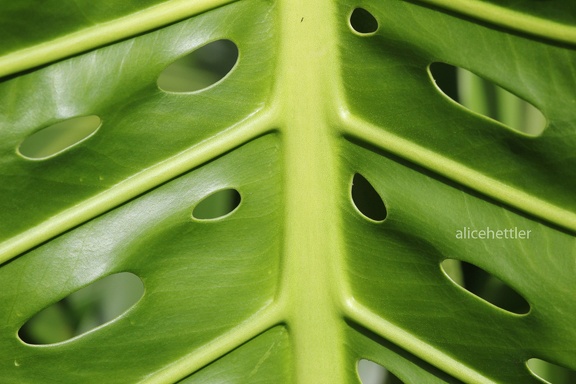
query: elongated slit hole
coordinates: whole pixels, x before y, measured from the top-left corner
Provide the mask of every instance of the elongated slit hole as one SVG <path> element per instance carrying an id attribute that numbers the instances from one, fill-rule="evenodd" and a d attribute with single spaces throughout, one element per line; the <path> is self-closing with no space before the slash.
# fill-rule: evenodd
<path id="1" fill-rule="evenodd" d="M 128 272 L 122 272 L 107 276 L 71 294 L 54 304 L 42 310 L 28 320 L 18 331 L 19 338 L 26 343 L 36 345 L 44 345 L 62 342 L 89 332 L 120 317 L 131 309 L 140 300 L 144 293 L 144 287 L 140 277 Z"/>
<path id="2" fill-rule="evenodd" d="M 518 293 L 511 287 L 495 276 L 478 267 L 473 264 L 452 259 L 447 259 L 442 262 L 441 267 L 443 271 L 450 280 L 472 294 L 489 303 L 507 311 L 518 314 L 525 314 L 529 312 L 530 306 L 528 302 Z"/>
<path id="3" fill-rule="evenodd" d="M 205 89 L 219 82 L 230 73 L 238 61 L 239 54 L 237 45 L 228 39 L 221 39 L 207 44 L 176 60 L 162 71 L 157 80 L 157 84 L 160 89 L 166 92 L 179 93 L 184 93 L 197 92 Z"/>
<path id="4" fill-rule="evenodd" d="M 440 62 L 430 64 L 429 72 L 433 82 L 442 93 L 457 103 L 474 112 L 501 123 L 514 131 L 533 137 L 540 136 L 546 128 L 547 122 L 541 111 L 532 104 L 490 81 L 481 77 L 466 69 Z"/>
<path id="5" fill-rule="evenodd" d="M 18 153 L 24 157 L 31 160 L 44 160 L 50 158 L 70 149 L 95 134 L 101 125 L 101 118 L 95 115 L 70 118 L 48 126 L 32 134 L 22 141 L 18 148 Z"/>
<path id="6" fill-rule="evenodd" d="M 192 216 L 196 219 L 201 220 L 211 220 L 223 217 L 234 211 L 239 205 L 241 201 L 241 195 L 236 189 L 224 189 L 213 193 L 202 199 L 193 210 Z"/>
<path id="7" fill-rule="evenodd" d="M 381 365 L 370 360 L 362 359 L 358 361 L 357 369 L 358 376 L 362 384 L 383 384 L 381 383 L 399 384 L 404 383 L 391 372 Z"/>
<path id="8" fill-rule="evenodd" d="M 555 384 L 576 383 L 576 371 L 564 367 L 547 361 L 536 358 L 531 358 L 526 363 L 527 367 L 533 375 L 546 382 L 546 383 Z"/>

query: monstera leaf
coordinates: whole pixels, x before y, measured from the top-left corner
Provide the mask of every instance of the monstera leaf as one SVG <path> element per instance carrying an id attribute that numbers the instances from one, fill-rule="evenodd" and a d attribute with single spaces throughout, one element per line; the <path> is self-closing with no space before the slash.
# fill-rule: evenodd
<path id="1" fill-rule="evenodd" d="M 0 183 L 0 375 L 2 383 L 359 383 L 358 360 L 380 363 L 405 383 L 541 383 L 525 363 L 533 357 L 572 370 L 576 368 L 576 155 L 576 7 L 571 0 L 526 1 L 466 0 L 273 0 L 67 1 L 3 1 L 0 28 Z M 125 271 L 140 277 L 145 291 L 141 299 L 122 315 L 89 332 L 62 342 L 39 345 L 22 340 L 18 330 L 37 313 L 95 281 Z M 450 100 L 436 85 L 429 67 L 436 62 L 466 69 L 531 103 L 545 115 L 548 125 L 539 135 L 520 132 Z M 172 64 L 218 40 L 239 52 L 231 70 L 214 84 L 174 90 L 158 81 Z M 472 265 L 498 278 L 525 299 L 530 308 L 519 313 L 496 306 L 460 286 L 446 274 L 445 259 Z M 46 154 L 31 154 L 27 146 L 36 134 L 81 118 L 94 126 L 76 140 Z M 228 210 L 208 218 L 195 214 L 198 206 L 224 189 L 236 193 L 237 200 Z M 373 196 L 365 198 L 354 190 L 360 185 Z"/>

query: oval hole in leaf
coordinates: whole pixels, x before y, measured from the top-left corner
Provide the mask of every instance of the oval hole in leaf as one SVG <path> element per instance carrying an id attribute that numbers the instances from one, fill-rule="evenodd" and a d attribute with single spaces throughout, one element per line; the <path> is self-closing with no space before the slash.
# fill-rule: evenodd
<path id="1" fill-rule="evenodd" d="M 365 177 L 357 173 L 353 178 L 351 190 L 351 194 L 353 202 L 357 209 L 366 217 L 372 220 L 381 222 L 386 218 L 387 214 L 386 208 L 382 199 L 378 193 Z"/>
<path id="2" fill-rule="evenodd" d="M 438 88 L 448 97 L 472 111 L 500 122 L 518 132 L 532 136 L 540 136 L 546 127 L 546 118 L 536 107 L 488 80 L 484 79 L 465 69 L 440 62 L 430 64 L 430 73 Z"/>
<path id="3" fill-rule="evenodd" d="M 548 383 L 553 384 L 576 383 L 576 371 L 571 370 L 561 366 L 536 358 L 532 358 L 527 361 L 526 364 L 531 373 Z"/>
<path id="4" fill-rule="evenodd" d="M 353 29 L 355 31 L 361 34 L 369 34 L 373 33 L 377 31 L 379 26 L 377 20 L 370 12 L 363 8 L 355 8 L 350 17 L 350 25 Z"/>
<path id="5" fill-rule="evenodd" d="M 525 314 L 529 312 L 530 306 L 526 300 L 512 288 L 496 277 L 480 268 L 470 263 L 460 261 L 460 270 L 453 259 L 447 259 L 442 262 L 441 266 L 443 271 L 452 281 L 473 294 L 494 305 L 504 310 L 518 314 Z"/>
<path id="6" fill-rule="evenodd" d="M 362 384 L 399 384 L 404 383 L 384 367 L 376 363 L 366 359 L 361 359 L 358 363 L 357 372 L 358 370 L 358 375 Z"/>
<path id="7" fill-rule="evenodd" d="M 223 39 L 212 42 L 197 49 L 185 56 L 177 60 L 167 67 L 159 76 L 157 82 L 158 87 L 163 91 L 179 93 L 195 92 L 206 88 L 216 83 L 226 76 L 232 69 L 235 65 L 238 59 L 238 49 L 235 43 L 229 40 Z"/>
<path id="8" fill-rule="evenodd" d="M 136 304 L 143 295 L 144 287 L 140 278 L 131 273 L 123 272 L 107 276 L 75 292 L 51 306 L 46 308 L 28 320 L 20 329 L 18 333 L 21 340 L 29 344 L 41 345 L 58 343 L 83 334 L 120 316 Z"/>
<path id="9" fill-rule="evenodd" d="M 53 124 L 34 133 L 25 139 L 19 146 L 18 151 L 23 157 L 34 160 L 40 160 L 49 158 L 64 151 L 85 140 L 91 136 L 98 130 L 101 125 L 101 119 L 95 115 L 91 115 L 72 118 Z"/>
<path id="10" fill-rule="evenodd" d="M 235 210 L 241 202 L 241 197 L 238 191 L 234 189 L 225 189 L 216 192 L 206 197 L 197 204 L 193 211 L 192 215 L 194 218 L 202 220 L 215 219 L 225 216 Z"/>

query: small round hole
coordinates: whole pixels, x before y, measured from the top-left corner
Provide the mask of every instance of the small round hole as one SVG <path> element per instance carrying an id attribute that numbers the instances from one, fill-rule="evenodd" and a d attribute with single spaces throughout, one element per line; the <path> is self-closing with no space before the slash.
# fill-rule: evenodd
<path id="1" fill-rule="evenodd" d="M 92 136 L 101 126 L 101 120 L 98 116 L 93 115 L 77 117 L 62 121 L 42 129 L 34 133 L 25 139 L 19 146 L 18 151 L 23 157 L 34 160 L 41 160 L 49 158 L 58 154 L 70 148 Z"/>
<path id="2" fill-rule="evenodd" d="M 224 216 L 235 210 L 239 205 L 241 201 L 241 197 L 238 191 L 234 189 L 225 189 L 216 192 L 206 197 L 197 204 L 193 211 L 192 215 L 195 219 L 204 220 L 216 219 Z"/>
<path id="3" fill-rule="evenodd" d="M 177 60 L 167 67 L 159 76 L 157 82 L 159 88 L 165 92 L 185 93 L 199 91 L 208 87 L 216 83 L 226 76 L 232 69 L 235 65 L 238 59 L 238 49 L 235 43 L 229 40 L 222 39 L 210 43 L 197 49 L 185 56 Z"/>
<path id="4" fill-rule="evenodd" d="M 368 34 L 376 32 L 378 29 L 378 22 L 374 16 L 370 12 L 363 8 L 355 8 L 350 17 L 350 26 L 357 32 L 361 34 Z"/>
<path id="5" fill-rule="evenodd" d="M 351 190 L 352 200 L 358 211 L 368 218 L 375 221 L 383 221 L 387 215 L 387 211 L 383 201 L 378 193 L 365 177 L 359 174 L 355 174 L 353 178 Z"/>

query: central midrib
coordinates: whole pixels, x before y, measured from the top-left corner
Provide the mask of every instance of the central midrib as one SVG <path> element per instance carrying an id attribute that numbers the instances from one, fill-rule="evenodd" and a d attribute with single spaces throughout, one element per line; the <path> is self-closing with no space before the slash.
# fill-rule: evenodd
<path id="1" fill-rule="evenodd" d="M 279 104 L 279 117 L 285 154 L 284 158 L 286 213 L 281 293 L 282 303 L 286 305 L 286 320 L 292 343 L 295 383 L 347 383 L 341 323 L 339 316 L 334 262 L 338 255 L 337 163 L 334 144 L 336 137 L 334 128 L 330 126 L 334 83 L 337 78 L 336 24 L 334 2 L 329 0 L 282 0 L 277 11 L 281 18 L 279 69 L 275 99 Z"/>

